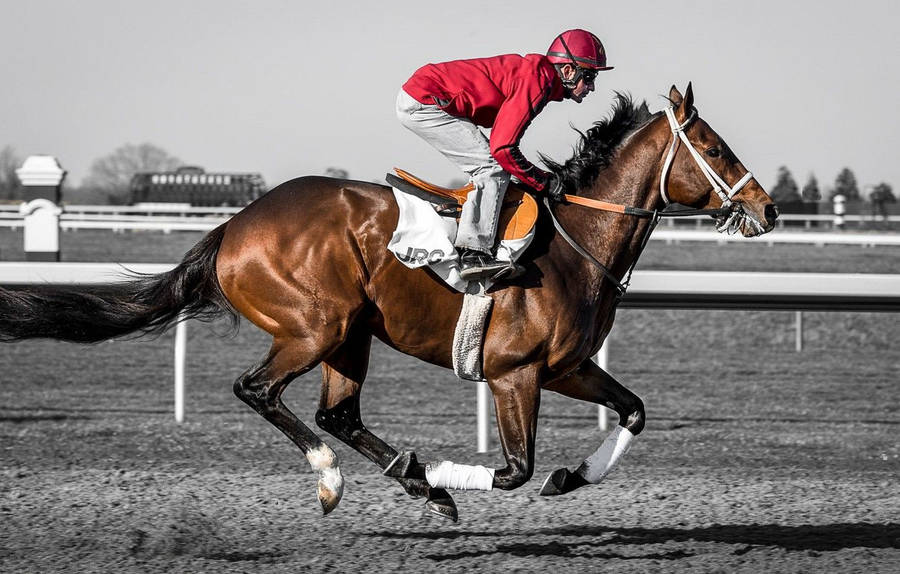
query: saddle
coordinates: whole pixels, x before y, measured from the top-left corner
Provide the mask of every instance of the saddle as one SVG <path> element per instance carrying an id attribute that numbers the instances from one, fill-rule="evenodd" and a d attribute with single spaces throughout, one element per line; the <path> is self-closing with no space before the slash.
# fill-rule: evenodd
<path id="1" fill-rule="evenodd" d="M 458 219 L 463 204 L 474 187 L 471 182 L 460 188 L 452 189 L 439 186 L 425 181 L 399 168 L 394 168 L 396 175 L 389 173 L 385 176 L 387 183 L 395 188 L 425 200 L 434 205 L 436 211 L 443 216 L 452 216 Z M 505 193 L 498 226 L 498 238 L 504 240 L 521 239 L 529 233 L 537 220 L 538 208 L 536 200 L 525 189 L 511 182 Z"/>

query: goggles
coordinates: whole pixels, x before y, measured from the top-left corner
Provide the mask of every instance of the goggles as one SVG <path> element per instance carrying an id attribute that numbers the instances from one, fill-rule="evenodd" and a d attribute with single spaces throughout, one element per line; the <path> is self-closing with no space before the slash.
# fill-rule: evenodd
<path id="1" fill-rule="evenodd" d="M 581 74 L 581 78 L 584 80 L 585 84 L 593 84 L 598 74 L 598 70 L 584 68 L 580 68 Z"/>

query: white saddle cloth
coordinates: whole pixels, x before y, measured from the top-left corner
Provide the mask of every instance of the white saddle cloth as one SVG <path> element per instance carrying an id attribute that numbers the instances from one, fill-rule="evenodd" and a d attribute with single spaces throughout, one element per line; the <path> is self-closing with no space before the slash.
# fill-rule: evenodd
<path id="1" fill-rule="evenodd" d="M 441 217 L 428 202 L 394 188 L 394 194 L 399 210 L 399 216 L 397 226 L 387 247 L 405 265 L 410 268 L 429 267 L 450 286 L 460 292 L 466 293 L 468 283 L 460 278 L 458 254 L 454 246 L 457 230 L 457 223 L 454 217 Z M 496 257 L 502 261 L 516 261 L 527 248 L 533 239 L 535 231 L 534 228 L 523 238 L 512 240 L 502 240 L 498 247 Z M 484 279 L 483 289 L 489 289 L 492 283 L 489 279 Z"/>

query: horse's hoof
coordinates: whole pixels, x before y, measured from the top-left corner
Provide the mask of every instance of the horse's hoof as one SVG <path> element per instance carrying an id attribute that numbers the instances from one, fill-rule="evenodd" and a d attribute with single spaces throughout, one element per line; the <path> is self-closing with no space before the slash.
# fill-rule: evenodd
<path id="1" fill-rule="evenodd" d="M 545 496 L 549 496 L 565 494 L 589 483 L 578 474 L 572 473 L 567 468 L 561 468 L 554 471 L 548 475 L 543 484 L 540 491 L 540 495 Z"/>
<path id="2" fill-rule="evenodd" d="M 408 495 L 415 499 L 420 498 L 424 496 L 428 496 L 430 491 L 430 487 L 427 481 L 419 479 L 398 479 L 398 481 L 404 489 Z"/>
<path id="3" fill-rule="evenodd" d="M 336 508 L 342 498 L 344 481 L 339 468 L 327 468 L 320 471 L 320 477 L 317 484 L 317 492 L 319 501 L 323 511 L 323 516 L 328 514 Z"/>
<path id="4" fill-rule="evenodd" d="M 458 522 L 458 512 L 454 501 L 447 491 L 443 489 L 431 489 L 431 493 L 426 503 L 426 509 L 433 514 L 440 516 L 444 518 L 448 518 L 454 522 Z"/>
<path id="5" fill-rule="evenodd" d="M 384 470 L 383 475 L 390 477 L 399 479 L 404 478 L 413 478 L 411 470 L 417 466 L 418 462 L 415 453 L 410 451 L 405 451 L 398 454 Z"/>

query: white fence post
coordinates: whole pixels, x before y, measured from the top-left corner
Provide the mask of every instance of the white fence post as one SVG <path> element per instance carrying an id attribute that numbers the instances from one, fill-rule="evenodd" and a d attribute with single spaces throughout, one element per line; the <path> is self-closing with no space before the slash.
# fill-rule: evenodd
<path id="1" fill-rule="evenodd" d="M 59 237 L 59 219 L 62 211 L 55 203 L 43 198 L 39 198 L 21 204 L 19 213 L 23 216 L 24 228 L 24 250 L 27 261 L 38 261 L 55 262 L 60 260 Z"/>
<path id="2" fill-rule="evenodd" d="M 177 323 L 175 332 L 174 367 L 174 402 L 175 420 L 179 423 L 183 422 L 184 418 L 184 396 L 185 374 L 186 342 L 186 321 L 181 320 Z"/>
<path id="3" fill-rule="evenodd" d="M 606 371 L 608 368 L 609 350 L 610 336 L 608 335 L 594 359 L 595 363 L 602 369 Z M 609 422 L 608 419 L 608 408 L 602 405 L 598 405 L 598 425 L 601 430 L 607 430 Z"/>
<path id="4" fill-rule="evenodd" d="M 480 381 L 476 383 L 477 387 L 477 448 L 478 453 L 483 453 L 487 452 L 489 447 L 488 430 L 490 415 L 490 401 L 491 395 L 490 390 L 486 381 Z"/>
<path id="5" fill-rule="evenodd" d="M 802 311 L 795 311 L 795 348 L 796 352 L 801 352 L 803 349 L 803 326 Z"/>
<path id="6" fill-rule="evenodd" d="M 48 262 L 59 261 L 59 220 L 62 210 L 57 206 L 60 200 L 61 186 L 66 174 L 54 156 L 36 155 L 27 158 L 21 167 L 15 170 L 22 185 L 25 202 L 19 206 L 19 211 L 23 218 L 24 230 L 24 250 L 27 261 L 44 261 Z"/>

